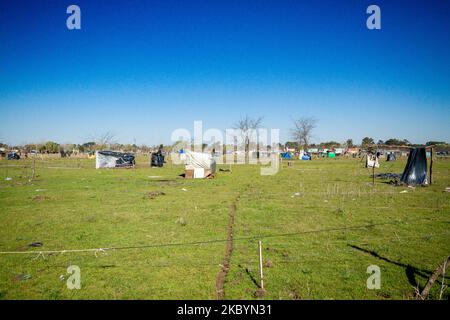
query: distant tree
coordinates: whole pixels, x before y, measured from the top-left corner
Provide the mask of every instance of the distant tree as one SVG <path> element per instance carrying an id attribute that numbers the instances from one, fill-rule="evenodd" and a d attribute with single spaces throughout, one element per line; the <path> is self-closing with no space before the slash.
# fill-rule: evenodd
<path id="1" fill-rule="evenodd" d="M 298 140 L 299 145 L 303 146 L 305 150 L 307 150 L 312 136 L 312 132 L 313 130 L 316 126 L 317 120 L 314 118 L 302 117 L 302 118 L 295 120 L 294 121 L 294 128 L 290 131 L 292 131 L 292 136 L 297 142 Z"/>
<path id="2" fill-rule="evenodd" d="M 256 118 L 252 118 L 247 115 L 245 117 L 240 119 L 239 121 L 234 124 L 234 129 L 240 130 L 240 134 L 244 144 L 245 152 L 245 162 L 248 162 L 250 148 L 251 138 L 257 133 L 257 129 L 261 127 L 262 122 L 263 118 L 261 117 Z"/>
<path id="3" fill-rule="evenodd" d="M 117 143 L 115 136 L 112 132 L 109 131 L 103 134 L 98 137 L 96 143 L 99 149 L 101 149 L 110 148 L 111 146 L 112 145 Z"/>
<path id="4" fill-rule="evenodd" d="M 426 146 L 439 145 L 447 145 L 447 143 L 443 141 L 428 141 L 427 143 L 426 141 Z"/>
<path id="5" fill-rule="evenodd" d="M 353 140 L 351 139 L 347 139 L 346 141 L 346 145 L 348 148 L 352 148 L 354 147 Z"/>
<path id="6" fill-rule="evenodd" d="M 384 141 L 382 140 L 378 140 L 377 145 L 383 145 L 384 143 Z"/>
<path id="7" fill-rule="evenodd" d="M 49 141 L 45 143 L 45 151 L 48 153 L 58 153 L 60 151 L 59 144 L 55 142 L 51 141 Z"/>
<path id="8" fill-rule="evenodd" d="M 407 146 L 412 144 L 406 139 L 401 140 L 396 138 L 392 138 L 385 141 L 386 146 L 387 145 L 391 145 L 395 146 L 395 145 L 399 146 L 401 145 L 405 145 Z"/>
<path id="9" fill-rule="evenodd" d="M 292 149 L 293 148 L 297 149 L 298 150 L 300 146 L 299 146 L 298 142 L 295 142 L 289 141 L 285 143 L 285 147 L 288 148 Z"/>
<path id="10" fill-rule="evenodd" d="M 325 148 L 333 148 L 340 147 L 340 143 L 335 141 L 330 141 L 328 142 L 324 142 L 319 145 L 323 146 Z"/>
<path id="11" fill-rule="evenodd" d="M 364 137 L 362 140 L 361 145 L 362 148 L 367 149 L 371 146 L 374 145 L 374 141 L 373 138 L 368 137 Z"/>

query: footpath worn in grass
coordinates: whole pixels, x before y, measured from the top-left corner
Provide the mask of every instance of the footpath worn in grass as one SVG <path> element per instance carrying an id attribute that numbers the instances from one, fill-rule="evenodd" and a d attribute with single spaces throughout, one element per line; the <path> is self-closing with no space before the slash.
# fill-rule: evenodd
<path id="1" fill-rule="evenodd" d="M 262 240 L 263 247 L 266 299 L 413 299 L 415 286 L 421 288 L 437 265 L 450 254 L 450 194 L 443 190 L 450 185 L 450 160 L 439 159 L 434 162 L 434 185 L 415 189 L 394 186 L 381 179 L 372 187 L 370 173 L 358 159 L 325 159 L 310 161 L 295 161 L 291 168 L 283 164 L 279 173 L 273 176 L 261 176 L 257 165 L 234 165 L 232 172 L 218 172 L 215 179 L 185 180 L 179 176 L 184 168 L 169 163 L 163 168 L 150 168 L 143 157 L 135 169 L 94 170 L 94 160 L 61 159 L 37 160 L 36 178 L 29 182 L 31 160 L 0 161 L 0 210 L 1 218 L 0 251 L 34 251 L 32 255 L 0 254 L 0 299 L 217 299 L 216 282 L 225 252 L 230 204 L 237 199 L 233 233 L 233 249 L 224 287 L 224 299 L 253 299 L 259 282 L 258 239 Z M 69 290 L 66 285 L 67 269 L 72 264 L 81 268 L 81 290 Z M 369 265 L 378 265 L 381 270 L 381 290 L 369 290 L 366 285 Z M 131 247 L 103 252 L 90 252 L 38 255 L 39 250 L 85 249 L 86 248 Z M 377 172 L 402 173 L 406 159 L 395 162 L 383 162 Z M 439 299 L 441 282 L 434 284 L 430 298 Z M 41 248 L 30 247 L 31 242 L 43 242 Z M 448 288 L 441 298 L 448 299 Z"/>

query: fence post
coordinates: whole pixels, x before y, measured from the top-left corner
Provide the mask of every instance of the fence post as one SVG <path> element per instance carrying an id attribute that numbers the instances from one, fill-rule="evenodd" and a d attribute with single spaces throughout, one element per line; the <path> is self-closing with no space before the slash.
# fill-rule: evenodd
<path id="1" fill-rule="evenodd" d="M 260 284 L 262 289 L 264 290 L 264 285 L 263 272 L 262 255 L 262 243 L 263 242 L 259 241 L 259 256 L 260 274 L 260 279 L 261 283 Z"/>

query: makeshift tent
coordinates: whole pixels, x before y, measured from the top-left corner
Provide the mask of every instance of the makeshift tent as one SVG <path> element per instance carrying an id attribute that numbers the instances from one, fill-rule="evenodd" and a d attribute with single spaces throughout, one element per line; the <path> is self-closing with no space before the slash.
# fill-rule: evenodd
<path id="1" fill-rule="evenodd" d="M 163 167 L 164 161 L 164 155 L 159 151 L 155 153 L 152 153 L 151 156 L 151 166 L 154 167 Z"/>
<path id="2" fill-rule="evenodd" d="M 425 148 L 415 148 L 411 150 L 408 158 L 406 166 L 402 175 L 400 181 L 408 185 L 424 185 L 428 184 L 427 171 L 427 165 L 426 152 Z"/>
<path id="3" fill-rule="evenodd" d="M 307 154 L 304 154 L 301 158 L 301 160 L 311 160 L 312 158 L 311 159 L 311 155 Z"/>
<path id="4" fill-rule="evenodd" d="M 292 160 L 292 157 L 290 153 L 288 152 L 283 152 L 285 153 L 280 153 L 282 159 L 288 160 Z"/>
<path id="5" fill-rule="evenodd" d="M 373 168 L 375 165 L 375 168 L 378 168 L 379 166 L 378 157 L 376 157 L 376 155 L 371 154 L 367 154 L 366 161 L 366 167 L 369 168 Z"/>
<path id="6" fill-rule="evenodd" d="M 8 153 L 7 158 L 7 160 L 19 160 L 20 158 L 20 156 L 15 152 L 10 152 L 12 153 Z"/>
<path id="7" fill-rule="evenodd" d="M 204 178 L 211 175 L 215 173 L 216 169 L 216 162 L 211 155 L 212 154 L 206 153 L 194 152 L 189 150 L 185 150 L 186 158 L 185 174 L 185 178 Z"/>
<path id="8" fill-rule="evenodd" d="M 328 152 L 328 158 L 335 158 L 336 156 L 337 155 L 333 152 Z"/>
<path id="9" fill-rule="evenodd" d="M 396 161 L 396 157 L 394 153 L 391 153 L 387 154 L 387 161 Z"/>
<path id="10" fill-rule="evenodd" d="M 131 167 L 135 165 L 135 159 L 134 155 L 130 153 L 126 153 L 110 151 L 96 151 L 96 169 L 101 168 L 106 168 L 127 167 Z"/>

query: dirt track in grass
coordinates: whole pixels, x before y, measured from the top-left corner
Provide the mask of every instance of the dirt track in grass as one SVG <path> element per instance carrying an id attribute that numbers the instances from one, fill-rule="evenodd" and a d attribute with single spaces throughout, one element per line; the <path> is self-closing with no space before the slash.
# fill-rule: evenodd
<path id="1" fill-rule="evenodd" d="M 230 263 L 233 250 L 233 231 L 236 212 L 236 205 L 239 199 L 239 195 L 229 206 L 229 221 L 227 229 L 227 239 L 225 253 L 221 267 L 216 280 L 217 299 L 220 300 L 224 299 L 225 294 L 224 287 L 225 281 L 230 267 Z"/>

